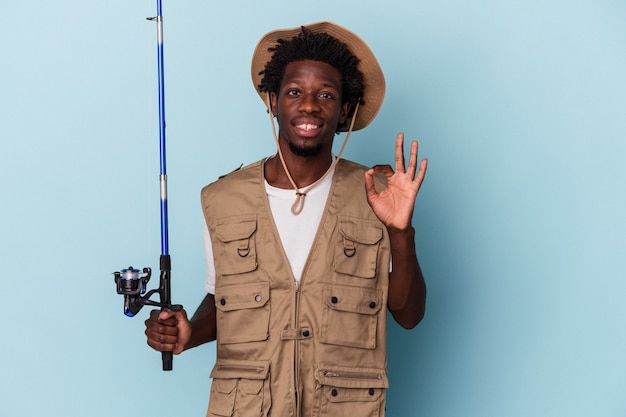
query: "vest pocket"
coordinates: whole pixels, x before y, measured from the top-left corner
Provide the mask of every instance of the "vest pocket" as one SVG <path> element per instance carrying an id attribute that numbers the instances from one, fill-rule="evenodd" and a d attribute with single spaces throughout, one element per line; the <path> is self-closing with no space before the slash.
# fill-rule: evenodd
<path id="1" fill-rule="evenodd" d="M 382 369 L 347 367 L 321 364 L 316 367 L 315 376 L 318 385 L 316 389 L 316 403 L 313 415 L 316 417 L 321 416 L 346 417 L 362 416 L 375 417 L 384 415 L 385 390 L 388 386 L 386 372 Z"/>
<path id="2" fill-rule="evenodd" d="M 221 286 L 216 287 L 215 301 L 217 312 L 216 318 L 217 322 L 217 341 L 221 344 L 250 342 L 267 340 L 269 333 L 270 303 L 270 289 L 268 283 L 253 283 L 248 284 Z M 219 329 L 225 329 L 224 333 Z"/>
<path id="3" fill-rule="evenodd" d="M 381 223 L 369 221 L 364 219 L 344 218 L 339 218 L 338 227 L 338 239 L 336 243 L 334 258 L 334 267 L 336 272 L 353 276 L 370 279 L 376 277 L 376 269 L 379 247 L 379 243 L 383 236 L 382 226 Z"/>
<path id="4" fill-rule="evenodd" d="M 378 314 L 382 307 L 382 291 L 364 288 L 336 285 L 332 286 L 324 286 L 322 290 L 323 304 L 321 333 L 320 338 L 321 343 L 368 349 L 374 349 L 376 345 L 376 339 L 378 319 Z"/>
<path id="5" fill-rule="evenodd" d="M 235 416 L 235 410 L 238 417 L 262 417 L 267 416 L 271 405 L 271 399 L 269 375 L 269 361 L 218 360 L 211 373 L 212 383 L 207 417 L 219 416 L 224 417 Z"/>
<path id="6" fill-rule="evenodd" d="M 215 227 L 215 239 L 220 243 L 214 246 L 214 256 L 217 268 L 222 275 L 230 275 L 244 273 L 253 271 L 257 268 L 257 263 L 255 239 L 257 227 L 256 215 L 244 215 L 231 217 L 219 220 Z"/>

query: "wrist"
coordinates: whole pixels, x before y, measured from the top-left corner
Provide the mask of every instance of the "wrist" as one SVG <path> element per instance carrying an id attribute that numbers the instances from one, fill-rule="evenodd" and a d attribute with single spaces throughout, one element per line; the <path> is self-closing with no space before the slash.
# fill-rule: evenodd
<path id="1" fill-rule="evenodd" d="M 404 228 L 400 228 L 392 226 L 386 226 L 388 232 L 390 236 L 390 237 L 395 236 L 401 237 L 404 236 L 413 237 L 415 234 L 415 230 L 410 223 L 408 226 Z"/>

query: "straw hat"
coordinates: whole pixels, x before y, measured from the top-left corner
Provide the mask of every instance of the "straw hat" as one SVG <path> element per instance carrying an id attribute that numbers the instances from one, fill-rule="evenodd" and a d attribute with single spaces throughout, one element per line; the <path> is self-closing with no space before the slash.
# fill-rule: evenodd
<path id="1" fill-rule="evenodd" d="M 364 41 L 354 33 L 343 27 L 331 22 L 318 22 L 303 26 L 314 34 L 324 32 L 346 44 L 349 50 L 359 59 L 358 68 L 363 74 L 364 88 L 363 100 L 364 104 L 360 104 L 353 130 L 358 130 L 364 128 L 374 119 L 382 105 L 385 91 L 385 82 L 383 73 L 374 54 Z M 256 47 L 252 58 L 251 73 L 254 86 L 262 101 L 266 104 L 266 93 L 258 91 L 257 87 L 260 83 L 262 76 L 258 74 L 264 70 L 266 63 L 271 60 L 272 54 L 268 49 L 277 45 L 279 39 L 288 40 L 298 35 L 301 31 L 301 26 L 293 28 L 279 29 L 268 33 L 261 38 Z M 349 129 L 344 127 L 343 132 Z"/>

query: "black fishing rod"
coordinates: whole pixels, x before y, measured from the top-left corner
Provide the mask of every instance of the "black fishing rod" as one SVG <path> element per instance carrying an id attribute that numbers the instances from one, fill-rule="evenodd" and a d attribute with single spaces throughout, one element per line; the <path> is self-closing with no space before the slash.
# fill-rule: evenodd
<path id="1" fill-rule="evenodd" d="M 182 310 L 182 305 L 171 305 L 171 260 L 169 252 L 168 229 L 167 180 L 166 157 L 166 134 L 164 88 L 163 32 L 162 6 L 161 0 L 157 0 L 157 16 L 146 18 L 157 23 L 158 84 L 159 130 L 160 158 L 160 216 L 161 238 L 160 273 L 159 288 L 146 292 L 146 285 L 151 276 L 151 268 L 145 268 L 140 270 L 130 267 L 114 273 L 114 278 L 117 288 L 117 294 L 124 294 L 124 315 L 134 317 L 144 305 L 157 306 L 163 309 L 167 308 L 175 311 Z M 172 370 L 173 362 L 172 352 L 162 352 L 163 371 Z M 159 302 L 149 299 L 155 294 L 159 294 Z"/>

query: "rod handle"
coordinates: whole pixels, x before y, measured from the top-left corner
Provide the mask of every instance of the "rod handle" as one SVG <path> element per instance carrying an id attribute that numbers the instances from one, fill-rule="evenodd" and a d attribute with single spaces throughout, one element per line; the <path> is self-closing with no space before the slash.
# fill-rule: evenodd
<path id="1" fill-rule="evenodd" d="M 171 371 L 173 368 L 173 353 L 171 352 L 162 352 L 162 359 L 163 371 Z"/>
<path id="2" fill-rule="evenodd" d="M 160 290 L 161 302 L 167 306 L 170 306 L 171 302 L 171 283 L 170 279 L 171 269 L 171 259 L 169 254 L 162 254 L 160 257 L 160 267 L 161 271 L 160 282 Z M 163 371 L 171 371 L 173 368 L 173 355 L 171 351 L 169 352 L 162 352 L 162 357 Z"/>

